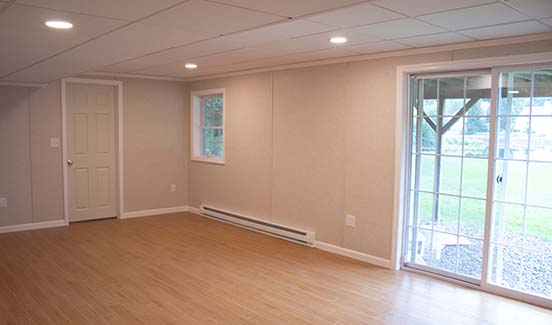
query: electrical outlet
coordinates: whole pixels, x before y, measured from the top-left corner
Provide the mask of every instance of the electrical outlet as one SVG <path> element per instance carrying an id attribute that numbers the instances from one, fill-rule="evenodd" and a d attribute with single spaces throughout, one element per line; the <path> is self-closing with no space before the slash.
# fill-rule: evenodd
<path id="1" fill-rule="evenodd" d="M 345 225 L 351 227 L 356 227 L 356 217 L 352 215 L 346 215 Z"/>
<path id="2" fill-rule="evenodd" d="M 7 206 L 7 198 L 5 197 L 1 197 L 0 200 L 0 208 L 6 208 Z"/>
<path id="3" fill-rule="evenodd" d="M 53 148 L 59 148 L 60 146 L 60 139 L 56 137 L 52 137 L 51 139 L 50 137 L 50 147 Z"/>
<path id="4" fill-rule="evenodd" d="M 170 190 L 172 191 L 170 192 L 176 192 L 176 184 L 171 184 Z"/>

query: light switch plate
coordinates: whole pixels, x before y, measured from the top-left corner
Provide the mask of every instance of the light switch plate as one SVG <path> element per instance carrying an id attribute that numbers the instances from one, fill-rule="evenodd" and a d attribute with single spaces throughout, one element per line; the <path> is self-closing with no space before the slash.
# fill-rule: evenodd
<path id="1" fill-rule="evenodd" d="M 50 147 L 53 148 L 59 148 L 60 146 L 60 138 L 55 137 L 51 137 L 50 140 Z"/>
<path id="2" fill-rule="evenodd" d="M 171 189 L 170 187 L 171 192 L 176 192 L 176 184 L 171 184 Z"/>
<path id="3" fill-rule="evenodd" d="M 0 197 L 0 208 L 6 208 L 7 206 L 7 198 L 5 197 Z"/>
<path id="4" fill-rule="evenodd" d="M 351 227 L 356 227 L 356 217 L 352 215 L 346 215 L 345 225 Z"/>

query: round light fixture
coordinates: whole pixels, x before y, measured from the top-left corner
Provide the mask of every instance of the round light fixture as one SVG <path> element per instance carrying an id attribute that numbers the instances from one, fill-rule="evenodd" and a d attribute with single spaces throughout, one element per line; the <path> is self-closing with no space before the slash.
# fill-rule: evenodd
<path id="1" fill-rule="evenodd" d="M 347 42 L 347 37 L 337 36 L 335 37 L 330 38 L 330 42 L 334 44 L 342 44 Z"/>
<path id="2" fill-rule="evenodd" d="M 58 29 L 69 29 L 73 28 L 73 24 L 67 21 L 47 21 L 46 20 L 45 25 L 51 28 Z"/>
<path id="3" fill-rule="evenodd" d="M 187 63 L 186 65 L 185 63 L 185 68 L 190 69 L 195 69 L 199 66 L 197 64 L 193 63 Z"/>

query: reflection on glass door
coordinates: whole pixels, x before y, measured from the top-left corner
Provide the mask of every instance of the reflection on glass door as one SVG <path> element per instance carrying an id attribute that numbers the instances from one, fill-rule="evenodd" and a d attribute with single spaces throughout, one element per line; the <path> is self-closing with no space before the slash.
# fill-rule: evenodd
<path id="1" fill-rule="evenodd" d="M 406 265 L 454 277 L 470 282 L 479 283 L 482 273 L 487 195 L 488 164 L 491 109 L 491 73 L 488 71 L 469 74 L 413 78 L 411 84 L 411 160 L 409 202 L 409 213 L 404 256 Z"/>
<path id="2" fill-rule="evenodd" d="M 498 88 L 498 100 L 496 133 L 495 182 L 489 256 L 490 260 L 489 283 L 526 293 L 552 299 L 552 70 L 510 71 L 499 74 Z"/>

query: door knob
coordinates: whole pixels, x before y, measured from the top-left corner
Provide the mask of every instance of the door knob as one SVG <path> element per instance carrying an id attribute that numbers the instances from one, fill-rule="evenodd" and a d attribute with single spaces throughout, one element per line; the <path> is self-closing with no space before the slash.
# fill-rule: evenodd
<path id="1" fill-rule="evenodd" d="M 69 159 L 68 161 L 67 159 L 67 164 L 70 165 L 74 164 L 73 163 L 73 161 Z"/>

